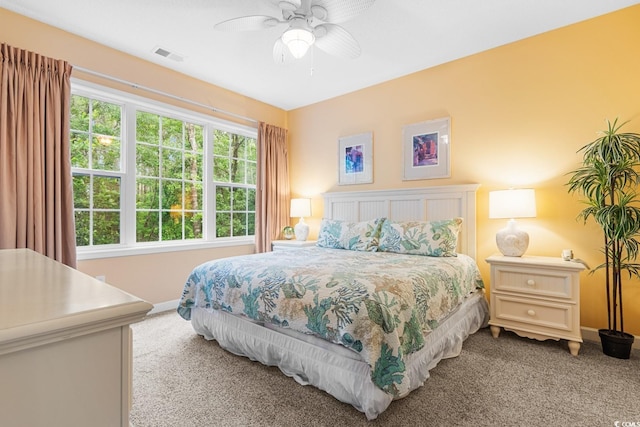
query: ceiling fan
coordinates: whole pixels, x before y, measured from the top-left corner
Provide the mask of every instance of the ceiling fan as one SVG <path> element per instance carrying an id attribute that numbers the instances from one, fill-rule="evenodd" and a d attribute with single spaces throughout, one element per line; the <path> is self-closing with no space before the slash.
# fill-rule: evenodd
<path id="1" fill-rule="evenodd" d="M 328 54 L 349 59 L 357 58 L 361 52 L 360 46 L 354 37 L 346 30 L 337 24 L 347 21 L 363 12 L 373 4 L 376 0 L 269 0 L 281 10 L 282 18 L 265 15 L 253 15 L 234 18 L 217 23 L 214 28 L 221 30 L 234 31 L 247 31 L 267 29 L 279 26 L 288 27 L 275 42 L 273 49 L 273 58 L 276 63 L 285 63 L 291 56 L 296 59 L 304 57 L 310 47 L 314 45 Z"/>

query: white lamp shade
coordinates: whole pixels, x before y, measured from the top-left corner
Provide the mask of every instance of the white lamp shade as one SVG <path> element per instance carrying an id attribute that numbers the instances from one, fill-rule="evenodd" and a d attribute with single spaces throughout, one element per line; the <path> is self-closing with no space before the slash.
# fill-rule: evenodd
<path id="1" fill-rule="evenodd" d="M 302 28 L 291 28 L 284 32 L 281 38 L 283 43 L 287 46 L 294 58 L 299 59 L 303 57 L 314 42 L 315 41 L 315 37 L 312 32 Z"/>
<path id="2" fill-rule="evenodd" d="M 290 214 L 291 217 L 309 217 L 311 214 L 311 203 L 310 199 L 306 198 L 297 198 L 295 199 L 291 199 Z"/>
<path id="3" fill-rule="evenodd" d="M 535 193 L 534 189 L 511 189 L 494 191 L 489 193 L 489 218 L 517 218 L 536 217 L 536 208 Z"/>

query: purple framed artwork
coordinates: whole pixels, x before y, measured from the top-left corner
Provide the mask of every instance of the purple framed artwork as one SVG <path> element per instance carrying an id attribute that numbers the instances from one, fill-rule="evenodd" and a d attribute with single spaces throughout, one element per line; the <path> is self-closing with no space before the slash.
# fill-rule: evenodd
<path id="1" fill-rule="evenodd" d="M 361 184 L 373 182 L 373 169 L 372 132 L 338 138 L 339 139 L 338 162 L 339 173 L 338 180 L 339 185 Z"/>
<path id="2" fill-rule="evenodd" d="M 403 131 L 403 180 L 418 180 L 423 179 L 446 178 L 450 177 L 450 118 L 443 118 L 404 126 Z"/>

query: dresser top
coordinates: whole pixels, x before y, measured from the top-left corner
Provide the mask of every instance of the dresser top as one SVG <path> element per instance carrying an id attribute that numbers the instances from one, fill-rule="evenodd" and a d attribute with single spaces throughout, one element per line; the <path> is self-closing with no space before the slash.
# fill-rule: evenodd
<path id="1" fill-rule="evenodd" d="M 22 339 L 30 335 L 46 334 L 56 330 L 72 328 L 76 325 L 96 324 L 118 318 L 122 319 L 141 318 L 152 308 L 151 304 L 47 257 L 27 249 L 0 250 L 0 345 L 10 340 Z"/>

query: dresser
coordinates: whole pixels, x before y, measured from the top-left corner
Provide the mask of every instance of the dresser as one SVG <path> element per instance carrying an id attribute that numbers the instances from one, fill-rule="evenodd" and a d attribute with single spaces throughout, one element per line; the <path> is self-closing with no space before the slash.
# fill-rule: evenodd
<path id="1" fill-rule="evenodd" d="M 568 340 L 568 346 L 572 355 L 577 356 L 582 342 L 580 326 L 580 273 L 585 267 L 580 263 L 549 257 L 528 256 L 518 257 L 492 256 L 486 259 L 491 268 L 491 318 L 489 323 L 493 337 L 498 338 L 501 328 L 512 331 L 521 336 L 539 340 L 553 339 L 558 340 Z"/>
<path id="2" fill-rule="evenodd" d="M 141 320 L 152 307 L 149 303 L 37 253 L 26 249 L 0 250 L 0 425 L 16 427 L 62 426 L 67 427 L 129 426 L 129 413 L 131 402 L 132 340 L 130 324 Z"/>

